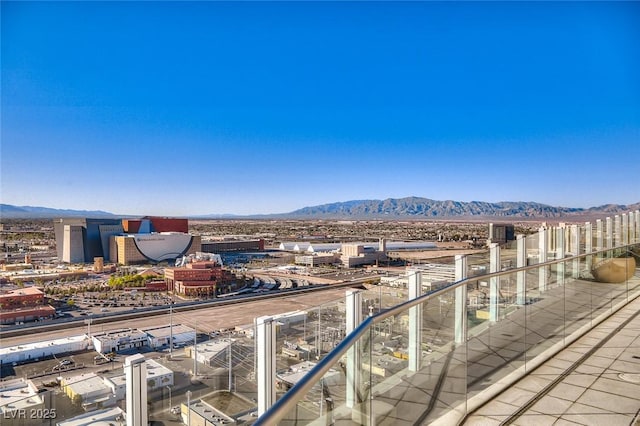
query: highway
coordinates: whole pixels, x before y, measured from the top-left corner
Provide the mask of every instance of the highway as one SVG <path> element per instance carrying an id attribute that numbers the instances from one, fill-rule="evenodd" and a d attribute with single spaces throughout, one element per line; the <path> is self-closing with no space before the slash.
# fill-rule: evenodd
<path id="1" fill-rule="evenodd" d="M 347 288 L 361 287 L 364 282 L 371 281 L 372 277 L 368 277 L 329 286 L 308 287 L 228 298 L 218 299 L 211 301 L 182 303 L 173 307 L 173 324 L 183 324 L 197 328 L 199 332 L 208 332 L 221 329 L 252 324 L 255 317 L 280 314 L 291 311 L 309 309 L 330 301 L 343 299 Z M 40 323 L 28 324 L 3 330 L 0 334 L 3 347 L 32 342 L 55 339 L 88 332 L 87 319 L 91 318 L 91 328 L 93 332 L 113 330 L 121 328 L 135 328 L 169 324 L 169 306 L 140 309 L 124 313 L 111 313 L 82 318 L 72 318 L 54 321 L 44 324 Z"/>

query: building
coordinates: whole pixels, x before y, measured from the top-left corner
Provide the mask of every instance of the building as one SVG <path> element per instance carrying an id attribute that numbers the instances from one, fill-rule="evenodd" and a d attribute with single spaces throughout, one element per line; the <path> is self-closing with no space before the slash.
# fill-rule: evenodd
<path id="1" fill-rule="evenodd" d="M 32 410 L 41 410 L 45 408 L 44 401 L 37 388 L 32 381 L 20 378 L 0 382 L 0 416 L 2 425 L 20 425 L 29 424 L 31 417 L 28 417 Z"/>
<path id="2" fill-rule="evenodd" d="M 145 362 L 147 374 L 147 391 L 150 392 L 169 386 L 173 386 L 174 382 L 174 376 L 173 371 L 154 360 L 150 359 L 146 359 Z M 118 401 L 124 400 L 126 396 L 126 375 L 124 373 L 111 377 L 104 377 L 104 383 L 110 388 L 116 399 Z"/>
<path id="3" fill-rule="evenodd" d="M 73 263 L 93 262 L 94 257 L 102 257 L 109 262 L 109 236 L 123 234 L 122 219 L 103 219 L 81 218 L 65 218 L 54 220 L 54 228 L 56 243 L 57 254 L 58 258 L 65 262 Z"/>
<path id="4" fill-rule="evenodd" d="M 144 332 L 139 330 L 135 330 L 128 328 L 130 329 L 121 329 L 93 334 L 92 339 L 95 350 L 101 354 L 105 354 L 111 352 L 118 352 L 135 348 L 141 348 L 149 345 L 147 334 Z"/>
<path id="5" fill-rule="evenodd" d="M 312 253 L 314 254 L 302 255 L 295 255 L 295 263 L 299 265 L 303 265 L 311 267 L 322 265 L 326 265 L 335 263 L 339 260 L 339 256 L 337 254 L 329 253 Z"/>
<path id="6" fill-rule="evenodd" d="M 236 240 L 202 241 L 202 251 L 209 253 L 216 253 L 240 251 L 264 251 L 265 244 L 263 239 L 250 239 L 246 240 Z"/>
<path id="7" fill-rule="evenodd" d="M 103 262 L 111 262 L 127 265 L 137 263 L 158 262 L 175 259 L 184 255 L 201 250 L 200 237 L 188 234 L 188 219 L 149 217 L 136 220 L 120 219 L 100 219 L 80 218 L 58 219 L 54 221 L 54 227 L 58 258 L 67 263 L 73 263 L 94 262 L 94 258 L 103 258 Z"/>
<path id="8" fill-rule="evenodd" d="M 85 411 L 88 411 L 110 407 L 116 405 L 116 398 L 110 387 L 106 384 L 103 378 L 93 373 L 88 373 L 69 377 L 63 377 L 60 381 L 61 388 L 74 404 L 80 404 Z"/>
<path id="9" fill-rule="evenodd" d="M 129 265 L 139 263 L 155 263 L 174 259 L 201 251 L 201 237 L 183 233 L 163 232 L 164 233 L 146 234 L 140 234 L 120 235 L 111 237 L 111 251 L 110 255 L 113 261 L 122 265 Z"/>
<path id="10" fill-rule="evenodd" d="M 202 399 L 198 399 L 196 400 L 190 401 L 190 405 L 188 408 L 186 404 L 181 404 L 181 417 L 184 424 L 195 426 L 223 425 L 222 424 L 231 426 L 237 424 L 235 420 Z"/>
<path id="11" fill-rule="evenodd" d="M 101 425 L 124 426 L 126 414 L 120 407 L 111 407 L 106 409 L 91 411 L 57 423 L 56 426 L 90 426 Z"/>
<path id="12" fill-rule="evenodd" d="M 340 258 L 343 266 L 349 268 L 365 265 L 374 264 L 380 261 L 386 260 L 386 253 L 378 250 L 373 247 L 362 244 L 343 244 L 341 247 L 342 254 Z"/>
<path id="13" fill-rule="evenodd" d="M 229 271 L 223 269 L 221 265 L 213 261 L 196 261 L 183 267 L 177 267 L 165 268 L 165 281 L 167 284 L 167 289 L 182 295 L 203 297 L 201 296 L 214 297 L 235 281 L 234 275 Z"/>
<path id="14" fill-rule="evenodd" d="M 514 225 L 510 224 L 499 224 L 489 223 L 489 243 L 496 243 L 503 244 L 509 241 L 515 241 L 515 229 Z"/>
<path id="15" fill-rule="evenodd" d="M 227 338 L 221 338 L 197 344 L 197 348 L 190 346 L 185 348 L 185 355 L 193 359 L 200 363 L 210 367 L 219 367 L 228 364 L 229 351 L 235 340 Z"/>
<path id="16" fill-rule="evenodd" d="M 55 308 L 45 304 L 44 297 L 44 293 L 35 287 L 24 287 L 24 288 L 13 290 L 0 294 L 0 324 L 12 324 L 18 322 L 25 322 L 54 317 L 55 313 Z"/>
<path id="17" fill-rule="evenodd" d="M 86 335 L 77 335 L 64 338 L 37 342 L 8 347 L 0 347 L 0 364 L 17 362 L 18 363 L 38 360 L 55 355 L 84 351 L 89 348 L 90 341 Z"/>
<path id="18" fill-rule="evenodd" d="M 141 328 L 140 331 L 146 335 L 148 344 L 151 348 L 157 349 L 167 347 L 170 345 L 170 340 L 173 340 L 173 345 L 183 345 L 194 341 L 196 334 L 196 330 L 181 324 L 174 324 L 165 326 Z"/>

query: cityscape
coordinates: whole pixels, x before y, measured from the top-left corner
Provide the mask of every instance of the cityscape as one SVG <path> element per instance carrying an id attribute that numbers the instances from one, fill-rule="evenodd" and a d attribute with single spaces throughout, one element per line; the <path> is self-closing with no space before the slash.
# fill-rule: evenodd
<path id="1" fill-rule="evenodd" d="M 1 425 L 112 426 L 329 425 L 640 425 L 640 199 L 638 167 L 640 156 L 640 52 L 638 48 L 640 3 L 540 2 L 58 2 L 1 1 L 0 256 L 0 420 Z"/>

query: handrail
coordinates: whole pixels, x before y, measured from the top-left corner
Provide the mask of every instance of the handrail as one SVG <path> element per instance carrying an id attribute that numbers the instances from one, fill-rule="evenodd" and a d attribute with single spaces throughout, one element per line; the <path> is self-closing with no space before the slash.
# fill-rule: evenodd
<path id="1" fill-rule="evenodd" d="M 294 408 L 297 403 L 340 359 L 349 349 L 371 326 L 379 323 L 390 317 L 405 311 L 424 302 L 447 293 L 471 282 L 481 279 L 487 279 L 540 268 L 577 259 L 637 246 L 638 242 L 625 245 L 601 250 L 585 254 L 563 258 L 536 264 L 482 275 L 464 279 L 387 309 L 368 317 L 364 320 L 330 352 L 277 401 L 261 416 L 253 424 L 258 426 L 277 424 L 284 416 Z"/>

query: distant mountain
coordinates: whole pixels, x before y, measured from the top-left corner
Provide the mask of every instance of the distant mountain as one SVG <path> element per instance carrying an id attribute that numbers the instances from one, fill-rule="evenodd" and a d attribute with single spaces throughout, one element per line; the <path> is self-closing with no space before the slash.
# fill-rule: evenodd
<path id="1" fill-rule="evenodd" d="M 16 206 L 5 204 L 0 204 L 0 217 L 5 218 L 44 218 L 67 217 L 90 217 L 94 218 L 113 217 L 116 215 L 108 212 L 97 210 L 93 211 L 83 210 L 61 209 L 56 209 L 44 207 L 24 206 Z"/>
<path id="2" fill-rule="evenodd" d="M 448 200 L 440 201 L 417 197 L 406 197 L 406 198 L 378 200 L 354 200 L 307 207 L 288 213 L 277 214 L 244 215 L 222 214 L 196 215 L 188 216 L 193 219 L 345 219 L 396 219 L 400 218 L 417 219 L 435 219 L 458 218 L 462 219 L 505 218 L 537 219 L 554 218 L 566 218 L 590 220 L 601 217 L 623 213 L 640 209 L 640 202 L 628 205 L 609 204 L 588 208 L 555 207 L 534 202 L 503 202 L 493 203 L 476 201 L 464 202 Z M 17 206 L 0 204 L 0 218 L 41 218 L 74 217 L 108 218 L 125 216 L 99 210 L 95 211 L 46 208 L 48 207 Z"/>
<path id="3" fill-rule="evenodd" d="M 640 208 L 640 203 L 627 206 L 610 204 L 586 209 L 565 207 L 555 207 L 534 202 L 503 202 L 493 203 L 476 201 L 464 202 L 448 200 L 440 201 L 417 197 L 407 197 L 398 199 L 345 201 L 303 208 L 284 215 L 288 217 L 309 218 L 456 218 L 487 217 L 534 218 L 554 218 L 612 214 L 621 213 Z"/>

